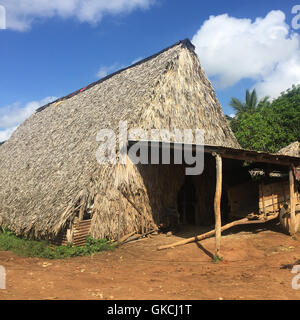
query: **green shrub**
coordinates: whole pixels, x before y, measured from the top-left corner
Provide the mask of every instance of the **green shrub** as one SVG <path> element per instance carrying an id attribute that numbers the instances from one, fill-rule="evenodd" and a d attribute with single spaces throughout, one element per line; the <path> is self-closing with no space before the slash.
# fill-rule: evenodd
<path id="1" fill-rule="evenodd" d="M 86 237 L 86 244 L 83 246 L 74 246 L 71 244 L 64 246 L 55 246 L 44 240 L 40 241 L 29 239 L 22 238 L 17 236 L 12 232 L 5 228 L 1 232 L 0 228 L 0 251 L 11 251 L 21 256 L 28 257 L 36 257 L 48 259 L 57 259 L 68 258 L 78 256 L 85 256 L 93 254 L 101 251 L 108 250 L 113 250 L 116 245 L 111 242 L 104 239 L 96 240 L 89 236 Z"/>

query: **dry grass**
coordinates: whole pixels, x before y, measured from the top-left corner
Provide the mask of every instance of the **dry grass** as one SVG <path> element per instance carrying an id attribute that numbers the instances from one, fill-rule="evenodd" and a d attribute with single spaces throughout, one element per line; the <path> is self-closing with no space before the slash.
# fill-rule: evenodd
<path id="1" fill-rule="evenodd" d="M 297 142 L 294 142 L 289 145 L 278 151 L 278 154 L 290 156 L 296 157 L 300 157 L 300 143 L 299 141 L 295 141 Z"/>
<path id="2" fill-rule="evenodd" d="M 205 143 L 222 146 L 239 147 L 238 143 L 231 130 L 211 85 L 207 79 L 191 44 L 186 42 L 181 42 L 146 60 L 93 85 L 89 89 L 50 105 L 36 113 L 19 126 L 12 136 L 0 149 L 0 224 L 7 226 L 17 234 L 42 238 L 54 238 L 61 229 L 67 227 L 79 213 L 80 208 L 90 211 L 92 216 L 91 234 L 96 238 L 115 238 L 118 224 L 117 212 L 121 212 L 121 233 L 125 234 L 141 228 L 142 221 L 140 215 L 117 188 L 120 184 L 124 194 L 147 216 L 149 227 L 158 222 L 164 206 L 173 204 L 182 176 L 175 173 L 180 170 L 165 166 L 151 167 L 135 167 L 130 164 L 127 168 L 99 165 L 96 160 L 96 152 L 100 144 L 95 138 L 99 130 L 105 128 L 113 129 L 117 135 L 119 120 L 128 121 L 128 128 L 161 129 L 205 129 Z M 125 171 L 124 183 L 115 180 L 120 178 L 122 170 Z"/>

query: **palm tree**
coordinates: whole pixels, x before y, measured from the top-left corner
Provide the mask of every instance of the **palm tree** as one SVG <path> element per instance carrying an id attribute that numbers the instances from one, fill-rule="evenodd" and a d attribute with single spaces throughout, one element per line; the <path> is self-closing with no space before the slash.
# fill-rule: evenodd
<path id="1" fill-rule="evenodd" d="M 269 101 L 269 97 L 267 96 L 258 101 L 258 100 L 255 88 L 251 93 L 247 88 L 246 93 L 246 98 L 244 103 L 243 103 L 238 99 L 233 97 L 231 100 L 230 105 L 236 112 L 237 115 L 241 114 L 245 112 L 253 112 L 255 111 L 259 109 L 257 108 L 262 108 L 270 103 Z"/>

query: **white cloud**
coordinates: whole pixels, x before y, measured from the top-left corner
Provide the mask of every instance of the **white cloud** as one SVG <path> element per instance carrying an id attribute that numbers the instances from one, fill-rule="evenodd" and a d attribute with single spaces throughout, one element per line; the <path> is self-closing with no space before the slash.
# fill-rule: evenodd
<path id="1" fill-rule="evenodd" d="M 300 84 L 300 49 L 295 55 L 290 57 L 287 61 L 283 61 L 278 64 L 271 73 L 266 76 L 262 81 L 256 83 L 255 87 L 256 87 L 258 95 L 262 97 L 267 95 L 271 97 L 277 97 L 282 92 L 289 88 L 291 88 L 293 84 Z"/>
<path id="2" fill-rule="evenodd" d="M 102 66 L 97 73 L 97 77 L 102 78 L 103 78 L 112 73 L 118 70 L 124 68 L 121 66 L 117 63 L 114 64 L 110 66 Z"/>
<path id="3" fill-rule="evenodd" d="M 139 62 L 144 59 L 143 57 L 139 57 L 135 59 L 131 62 L 131 65 L 133 65 Z"/>
<path id="4" fill-rule="evenodd" d="M 3 130 L 0 130 L 0 142 L 2 142 L 8 140 L 11 135 L 15 130 L 18 127 L 15 127 L 7 129 Z"/>
<path id="5" fill-rule="evenodd" d="M 17 102 L 7 106 L 0 108 L 0 142 L 8 139 L 12 133 L 18 126 L 21 123 L 26 119 L 32 114 L 33 114 L 35 110 L 42 106 L 47 104 L 57 99 L 56 97 L 47 97 L 39 101 L 34 101 L 30 102 L 23 106 Z"/>
<path id="6" fill-rule="evenodd" d="M 35 20 L 40 19 L 51 18 L 57 16 L 63 18 L 75 18 L 81 22 L 85 22 L 94 24 L 99 23 L 104 15 L 109 14 L 115 15 L 122 13 L 129 13 L 136 9 L 147 9 L 157 0 L 76 0 L 2 0 L 1 3 L 6 9 L 7 28 L 20 31 L 24 31 L 29 29 Z"/>
<path id="7" fill-rule="evenodd" d="M 196 51 L 205 70 L 219 88 L 226 88 L 234 85 L 242 79 L 248 78 L 256 82 L 255 86 L 260 96 L 268 95 L 275 97 L 293 84 L 300 83 L 300 35 L 292 32 L 289 26 L 285 21 L 285 14 L 281 11 L 271 11 L 263 18 L 258 18 L 254 21 L 247 19 L 240 19 L 228 16 L 228 14 L 216 16 L 211 16 L 201 27 L 192 40 L 196 47 Z"/>

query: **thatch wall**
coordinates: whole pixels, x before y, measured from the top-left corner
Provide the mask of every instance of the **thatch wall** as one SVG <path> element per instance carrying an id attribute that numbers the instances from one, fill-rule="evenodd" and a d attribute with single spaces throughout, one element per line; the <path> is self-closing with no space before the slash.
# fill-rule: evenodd
<path id="1" fill-rule="evenodd" d="M 165 221 L 163 216 L 165 208 L 176 205 L 178 193 L 184 179 L 184 167 L 179 165 L 142 165 L 134 166 L 129 163 L 128 166 L 120 166 L 115 172 L 115 187 L 103 194 L 98 193 L 96 197 L 91 233 L 95 237 L 106 237 L 115 238 L 118 230 L 118 218 L 117 213 L 120 213 L 120 236 L 134 231 L 141 232 L 144 225 L 145 230 L 149 230 Z"/>
<path id="2" fill-rule="evenodd" d="M 130 164 L 126 167 L 119 166 L 99 165 L 96 160 L 96 152 L 100 144 L 96 140 L 97 131 L 104 128 L 113 129 L 117 135 L 119 120 L 128 121 L 129 128 L 204 129 L 206 134 L 204 143 L 232 147 L 239 147 L 226 119 L 210 83 L 204 73 L 191 43 L 183 41 L 146 60 L 116 74 L 82 92 L 55 102 L 31 116 L 14 132 L 12 136 L 0 149 L 0 223 L 7 226 L 17 233 L 38 238 L 53 238 L 75 218 L 82 211 L 89 211 L 92 217 L 91 232 L 93 236 L 99 238 L 104 237 L 115 238 L 117 230 L 117 212 L 121 212 L 121 230 L 122 234 L 139 229 L 141 224 L 140 215 L 124 195 L 150 218 L 156 220 L 164 204 L 173 201 L 177 188 L 174 177 L 171 180 L 168 166 L 148 168 L 135 167 Z M 174 188 L 174 192 L 170 192 L 170 188 Z"/>

